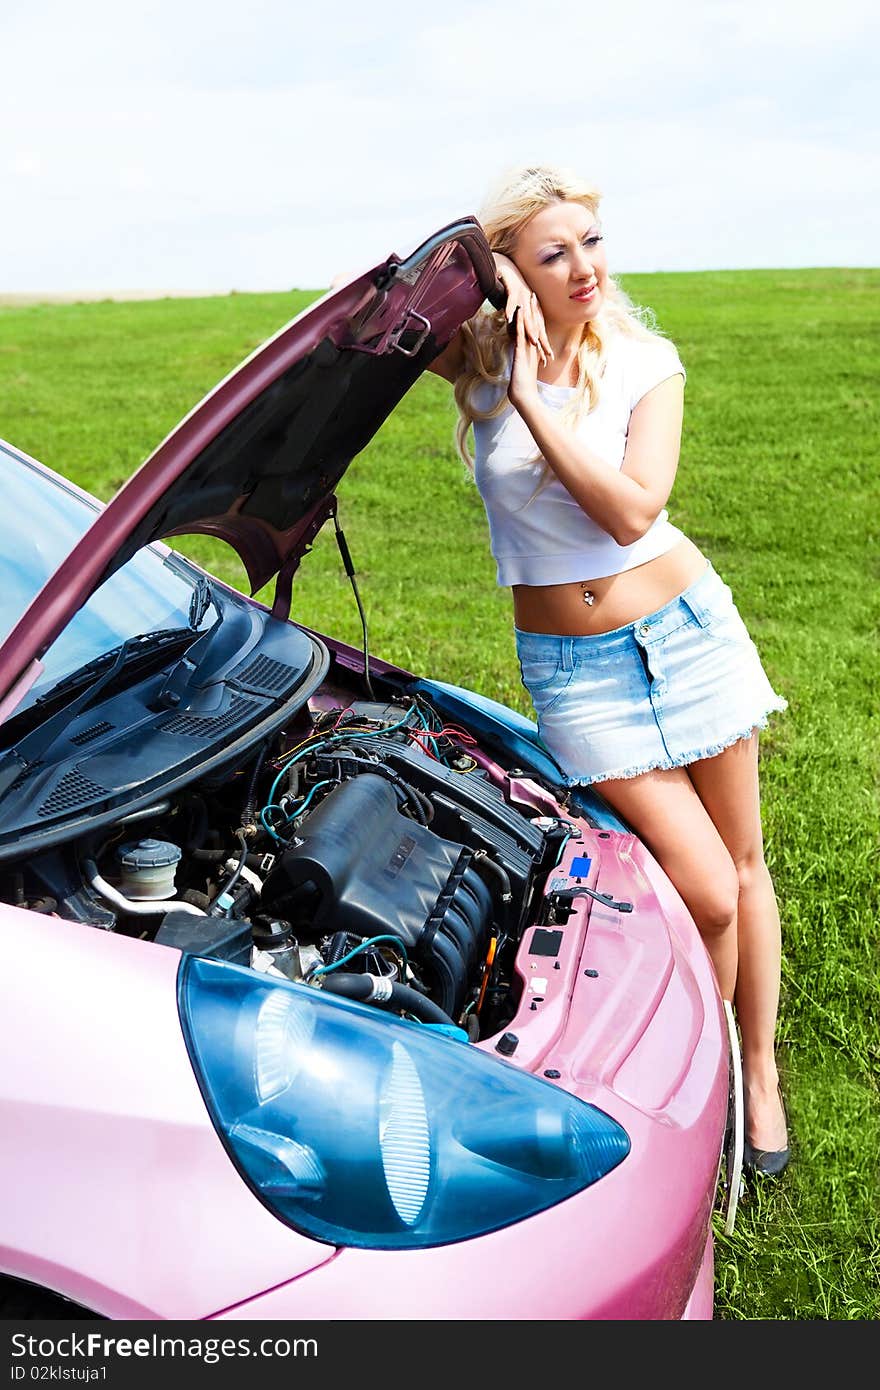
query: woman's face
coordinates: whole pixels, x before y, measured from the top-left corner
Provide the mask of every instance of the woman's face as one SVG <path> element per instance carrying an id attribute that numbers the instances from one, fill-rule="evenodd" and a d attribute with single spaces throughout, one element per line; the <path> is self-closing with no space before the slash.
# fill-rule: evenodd
<path id="1" fill-rule="evenodd" d="M 602 305 L 607 285 L 607 263 L 599 225 L 592 213 L 579 203 L 558 202 L 549 205 L 534 215 L 518 234 L 512 257 L 524 278 L 538 297 L 547 327 L 563 328 L 581 325 L 595 317 Z"/>

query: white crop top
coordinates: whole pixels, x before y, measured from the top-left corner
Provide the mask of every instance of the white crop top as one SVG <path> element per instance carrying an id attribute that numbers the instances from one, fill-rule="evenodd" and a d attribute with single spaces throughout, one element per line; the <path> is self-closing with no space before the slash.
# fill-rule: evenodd
<path id="1" fill-rule="evenodd" d="M 475 452 L 475 480 L 485 506 L 499 585 L 544 585 L 601 578 L 620 573 L 664 554 L 682 538 L 682 533 L 669 522 L 664 508 L 646 533 L 631 545 L 622 546 L 587 515 L 552 471 L 536 496 L 532 497 L 548 470 L 542 459 L 529 463 L 538 448 L 522 417 L 510 406 L 493 419 L 474 422 Z M 609 339 L 597 407 L 579 421 L 575 434 L 611 467 L 621 469 L 630 417 L 635 405 L 650 390 L 670 376 L 686 373 L 673 344 L 665 339 L 640 340 L 618 331 Z M 576 388 L 537 383 L 542 402 L 560 410 Z M 491 409 L 505 388 L 483 383 L 474 392 L 473 401 L 479 410 Z"/>

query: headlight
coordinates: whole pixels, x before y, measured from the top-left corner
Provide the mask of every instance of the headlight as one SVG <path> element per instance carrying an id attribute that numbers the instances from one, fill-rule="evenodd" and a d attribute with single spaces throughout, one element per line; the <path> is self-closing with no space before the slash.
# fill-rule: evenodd
<path id="1" fill-rule="evenodd" d="M 363 1005 L 301 985 L 262 978 L 242 967 L 185 955 L 180 968 L 179 1003 L 186 1043 L 211 1117 L 246 1182 L 280 1219 L 307 1235 L 333 1244 L 374 1248 L 418 1248 L 463 1240 L 517 1222 L 574 1195 L 617 1166 L 631 1148 L 626 1131 L 600 1110 L 477 1049 Z"/>

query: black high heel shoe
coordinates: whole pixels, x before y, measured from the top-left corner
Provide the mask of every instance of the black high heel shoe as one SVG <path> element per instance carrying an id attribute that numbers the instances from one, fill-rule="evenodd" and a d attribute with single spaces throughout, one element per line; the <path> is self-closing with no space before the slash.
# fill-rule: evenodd
<path id="1" fill-rule="evenodd" d="M 746 1140 L 744 1144 L 742 1166 L 744 1173 L 776 1178 L 781 1175 L 790 1161 L 790 1148 L 788 1144 L 783 1150 L 769 1151 L 755 1148 Z M 780 1086 L 778 1090 L 786 1125 L 786 1134 L 788 1138 L 789 1125 L 787 1111 Z"/>

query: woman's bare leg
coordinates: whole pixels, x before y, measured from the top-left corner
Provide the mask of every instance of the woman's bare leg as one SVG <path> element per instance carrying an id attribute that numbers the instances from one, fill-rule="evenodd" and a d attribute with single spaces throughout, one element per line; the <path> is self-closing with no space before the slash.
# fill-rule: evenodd
<path id="1" fill-rule="evenodd" d="M 735 1001 L 742 1041 L 748 1141 L 756 1148 L 774 1151 L 787 1147 L 785 1121 L 778 1094 L 778 1077 L 775 1056 L 775 1033 L 779 995 L 781 944 L 779 914 L 773 885 L 764 860 L 758 781 L 758 733 L 714 757 L 691 764 L 687 770 L 698 795 L 736 866 L 739 886 L 737 925 L 739 964 Z"/>
<path id="2" fill-rule="evenodd" d="M 733 1000 L 737 976 L 737 937 L 736 916 L 739 887 L 733 860 L 697 793 L 686 768 L 655 770 L 630 779 L 615 779 L 598 783 L 597 790 L 629 823 L 652 852 L 684 900 L 700 932 L 714 966 L 723 999 Z"/>

